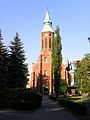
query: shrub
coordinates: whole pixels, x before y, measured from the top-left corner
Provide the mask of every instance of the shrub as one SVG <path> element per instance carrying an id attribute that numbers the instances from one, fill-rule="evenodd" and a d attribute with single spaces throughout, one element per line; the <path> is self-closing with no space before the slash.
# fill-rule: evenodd
<path id="1" fill-rule="evenodd" d="M 68 86 L 65 80 L 63 78 L 60 82 L 60 94 L 63 94 L 63 96 L 66 92 L 68 88 Z"/>
<path id="2" fill-rule="evenodd" d="M 7 105 L 7 101 L 6 103 L 7 99 L 7 92 L 5 91 L 0 91 L 0 108 L 4 108 L 8 107 Z"/>
<path id="3" fill-rule="evenodd" d="M 25 89 L 20 88 L 16 89 L 12 89 L 8 90 L 7 94 L 5 95 L 6 94 L 2 94 L 0 95 L 1 98 L 1 95 L 4 97 L 2 97 L 3 99 L 2 100 L 0 99 L 0 103 L 3 103 L 1 107 L 0 105 L 1 108 L 8 108 L 15 109 L 26 110 L 30 110 L 35 109 L 41 106 L 42 100 L 42 96 L 39 94 L 35 92 L 30 89 Z"/>
<path id="4" fill-rule="evenodd" d="M 37 108 L 41 106 L 42 98 L 40 95 L 29 89 L 19 89 L 17 90 L 11 90 L 10 93 L 9 102 L 9 106 L 14 109 L 16 109 L 29 110 Z"/>

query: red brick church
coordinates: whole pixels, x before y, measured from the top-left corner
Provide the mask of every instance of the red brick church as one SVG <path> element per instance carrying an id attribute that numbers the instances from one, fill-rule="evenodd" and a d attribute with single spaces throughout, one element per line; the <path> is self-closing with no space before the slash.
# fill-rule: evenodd
<path id="1" fill-rule="evenodd" d="M 51 94 L 53 88 L 52 75 L 52 68 L 51 70 L 52 66 L 52 41 L 54 34 L 54 32 L 52 26 L 52 22 L 50 18 L 50 16 L 48 10 L 46 12 L 45 18 L 43 23 L 43 27 L 41 33 L 41 49 L 40 54 L 38 58 L 36 63 L 33 63 L 32 68 L 31 78 L 29 82 L 28 87 L 31 87 L 37 90 L 38 91 L 40 91 L 41 87 L 42 87 L 48 91 L 50 95 L 50 92 Z M 68 81 L 67 72 L 65 69 L 67 64 L 62 63 L 62 69 L 61 76 L 62 74 L 62 79 L 65 79 L 68 85 Z"/>

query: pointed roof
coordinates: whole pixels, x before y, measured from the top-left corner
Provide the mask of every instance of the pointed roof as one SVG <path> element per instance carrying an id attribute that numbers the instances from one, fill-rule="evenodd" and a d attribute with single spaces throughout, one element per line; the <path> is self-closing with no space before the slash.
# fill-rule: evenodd
<path id="1" fill-rule="evenodd" d="M 52 22 L 50 18 L 50 16 L 47 8 L 45 17 L 44 21 L 43 25 L 44 24 L 43 28 L 41 32 L 54 32 L 52 28 Z"/>
<path id="2" fill-rule="evenodd" d="M 51 22 L 50 17 L 48 10 L 47 9 L 45 17 L 44 22 L 45 23 Z"/>

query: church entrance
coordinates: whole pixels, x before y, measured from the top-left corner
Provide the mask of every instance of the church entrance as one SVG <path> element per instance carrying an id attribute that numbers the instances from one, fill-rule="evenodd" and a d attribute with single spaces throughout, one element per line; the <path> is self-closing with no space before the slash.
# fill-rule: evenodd
<path id="1" fill-rule="evenodd" d="M 44 95 L 48 95 L 48 87 L 44 87 Z"/>
<path id="2" fill-rule="evenodd" d="M 49 90 L 47 85 L 46 87 L 44 83 L 42 87 L 43 95 L 48 95 L 49 94 Z"/>

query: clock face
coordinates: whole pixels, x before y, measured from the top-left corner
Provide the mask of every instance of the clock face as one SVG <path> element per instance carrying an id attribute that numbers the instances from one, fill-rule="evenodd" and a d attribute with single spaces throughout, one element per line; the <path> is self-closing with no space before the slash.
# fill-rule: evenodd
<path id="1" fill-rule="evenodd" d="M 46 36 L 49 34 L 45 33 L 45 37 Z"/>

